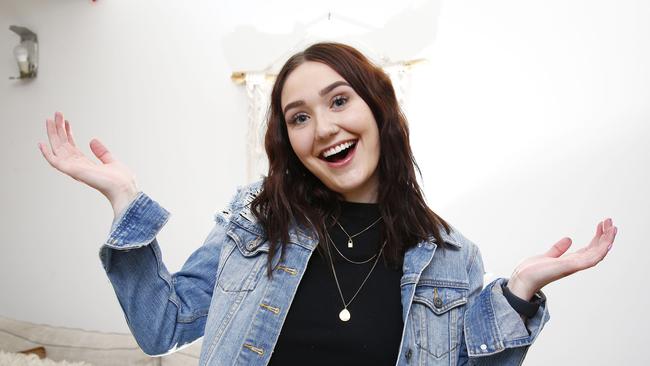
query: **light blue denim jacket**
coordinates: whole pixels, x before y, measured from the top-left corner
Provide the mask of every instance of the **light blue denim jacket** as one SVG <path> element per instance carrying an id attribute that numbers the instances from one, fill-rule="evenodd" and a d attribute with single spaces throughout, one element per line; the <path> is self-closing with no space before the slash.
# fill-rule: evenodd
<path id="1" fill-rule="evenodd" d="M 268 248 L 263 230 L 250 211 L 249 204 L 260 190 L 261 181 L 239 189 L 226 209 L 215 214 L 215 225 L 202 245 L 188 259 L 179 272 L 170 274 L 164 265 L 156 236 L 171 214 L 142 191 L 114 221 L 107 242 L 99 249 L 101 262 L 113 286 L 129 327 L 143 351 L 150 355 L 164 355 L 204 336 L 199 365 L 266 365 L 270 358 L 300 281 L 318 241 L 311 231 L 296 226 L 291 229 L 285 260 L 278 264 L 279 256 L 274 257 L 273 278 L 266 277 Z M 440 230 L 447 248 L 439 248 L 434 239 L 421 242 L 405 253 L 401 283 L 402 314 L 404 323 L 397 365 L 521 365 L 529 347 L 537 337 L 549 317 L 544 294 L 540 291 L 535 295 L 544 300 L 536 314 L 524 323 L 503 296 L 501 285 L 507 279 L 499 278 L 483 288 L 484 267 L 478 247 L 455 230 L 449 235 Z"/>

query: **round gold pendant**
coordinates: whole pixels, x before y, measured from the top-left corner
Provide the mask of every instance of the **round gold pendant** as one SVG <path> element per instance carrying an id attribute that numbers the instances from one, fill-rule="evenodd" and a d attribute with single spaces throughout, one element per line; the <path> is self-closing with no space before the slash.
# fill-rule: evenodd
<path id="1" fill-rule="evenodd" d="M 350 312 L 345 308 L 339 313 L 339 317 L 342 321 L 346 322 L 350 320 L 351 316 Z"/>

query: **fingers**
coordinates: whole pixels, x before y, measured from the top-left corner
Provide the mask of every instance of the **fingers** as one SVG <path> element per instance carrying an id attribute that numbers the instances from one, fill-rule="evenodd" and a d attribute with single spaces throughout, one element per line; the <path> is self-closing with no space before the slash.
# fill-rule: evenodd
<path id="1" fill-rule="evenodd" d="M 588 260 L 588 267 L 594 266 L 604 259 L 610 250 L 617 232 L 617 228 L 615 226 L 611 226 L 603 232 L 598 243 L 598 247 L 593 251 L 588 252 L 592 254 L 590 260 Z"/>
<path id="2" fill-rule="evenodd" d="M 64 122 L 63 114 L 60 112 L 56 112 L 55 115 L 55 124 L 56 130 L 58 137 L 59 142 L 62 144 L 68 141 L 68 140 L 65 127 Z"/>
<path id="3" fill-rule="evenodd" d="M 115 160 L 112 155 L 104 145 L 97 139 L 92 139 L 90 142 L 90 147 L 92 151 L 99 160 L 106 164 L 111 163 Z"/>
<path id="4" fill-rule="evenodd" d="M 611 250 L 614 240 L 617 234 L 618 229 L 616 226 L 612 226 L 605 232 L 606 238 L 606 242 L 608 242 L 607 251 Z"/>
<path id="5" fill-rule="evenodd" d="M 65 128 L 68 139 L 68 141 L 72 146 L 76 147 L 76 145 L 72 132 L 69 121 L 67 120 L 65 120 Z"/>
<path id="6" fill-rule="evenodd" d="M 598 239 L 597 244 L 592 251 L 588 252 L 592 254 L 590 259 L 588 262 L 589 267 L 593 266 L 602 261 L 611 249 L 617 232 L 617 227 L 612 225 L 611 218 L 604 221 L 602 226 L 607 228 L 601 231 Z M 609 220 L 609 228 L 607 226 Z"/>
<path id="7" fill-rule="evenodd" d="M 553 245 L 553 247 L 546 252 L 544 256 L 556 258 L 559 257 L 566 252 L 571 245 L 572 243 L 571 239 L 567 237 L 565 237 Z"/>
<path id="8" fill-rule="evenodd" d="M 596 229 L 596 233 L 595 235 L 596 237 L 600 237 L 602 234 L 604 230 L 603 227 L 603 221 L 602 221 L 600 222 L 599 222 Z"/>
<path id="9" fill-rule="evenodd" d="M 611 218 L 607 218 L 607 219 L 603 221 L 603 231 L 607 231 L 609 228 L 613 226 L 613 222 Z"/>
<path id="10" fill-rule="evenodd" d="M 56 155 L 56 150 L 59 148 L 60 144 L 54 121 L 50 119 L 46 119 L 46 127 L 49 143 L 50 141 L 50 145 L 52 148 L 52 153 Z"/>
<path id="11" fill-rule="evenodd" d="M 596 238 L 598 238 L 598 244 L 604 245 L 607 244 L 609 250 L 617 233 L 617 227 L 613 225 L 613 222 L 611 218 L 608 218 L 602 222 L 602 226 L 600 223 L 596 233 Z"/>
<path id="12" fill-rule="evenodd" d="M 607 239 L 607 234 L 610 229 L 614 226 L 611 218 L 608 218 L 598 223 L 594 237 L 590 243 L 587 248 L 597 248 L 601 247 L 603 238 Z"/>
<path id="13" fill-rule="evenodd" d="M 70 126 L 68 121 L 64 121 L 63 114 L 60 112 L 56 112 L 54 120 L 50 119 L 46 119 L 46 128 L 48 137 L 52 150 L 52 154 L 56 156 L 59 154 L 61 146 L 67 142 L 76 147 L 72 134 Z"/>
<path id="14" fill-rule="evenodd" d="M 56 168 L 57 157 L 52 154 L 49 150 L 46 144 L 39 142 L 38 145 L 39 149 L 44 157 L 48 162 L 50 165 Z"/>

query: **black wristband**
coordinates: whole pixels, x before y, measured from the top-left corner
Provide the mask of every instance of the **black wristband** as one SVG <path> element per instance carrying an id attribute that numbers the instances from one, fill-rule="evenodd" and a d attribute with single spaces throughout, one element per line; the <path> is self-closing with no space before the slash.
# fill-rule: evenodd
<path id="1" fill-rule="evenodd" d="M 502 284 L 503 293 L 505 297 L 508 302 L 513 308 L 516 311 L 520 314 L 530 318 L 534 316 L 539 308 L 540 304 L 537 302 L 530 302 L 520 298 L 512 293 L 506 285 Z"/>

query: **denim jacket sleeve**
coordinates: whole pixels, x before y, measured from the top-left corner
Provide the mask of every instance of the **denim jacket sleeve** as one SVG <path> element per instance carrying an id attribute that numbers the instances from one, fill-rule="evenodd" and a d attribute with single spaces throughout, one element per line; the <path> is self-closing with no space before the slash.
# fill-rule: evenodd
<path id="1" fill-rule="evenodd" d="M 508 283 L 506 278 L 498 278 L 483 288 L 484 268 L 480 251 L 476 245 L 472 245 L 472 258 L 469 271 L 470 285 L 470 291 L 467 309 L 464 316 L 464 325 L 459 365 L 521 365 L 530 346 L 535 340 L 550 317 L 546 302 L 546 296 L 539 290 L 535 295 L 542 299 L 539 309 L 534 316 L 525 320 L 513 309 L 503 294 L 501 285 Z"/>
<path id="2" fill-rule="evenodd" d="M 201 247 L 192 253 L 179 272 L 171 275 L 162 261 L 161 249 L 155 237 L 168 220 L 170 213 L 141 191 L 124 211 L 113 222 L 108 240 L 102 246 L 99 253 L 102 264 L 113 287 L 130 329 L 141 349 L 148 355 L 162 355 L 173 352 L 203 336 L 207 316 L 212 296 L 220 253 L 220 245 L 225 234 L 226 220 L 218 220 Z"/>

